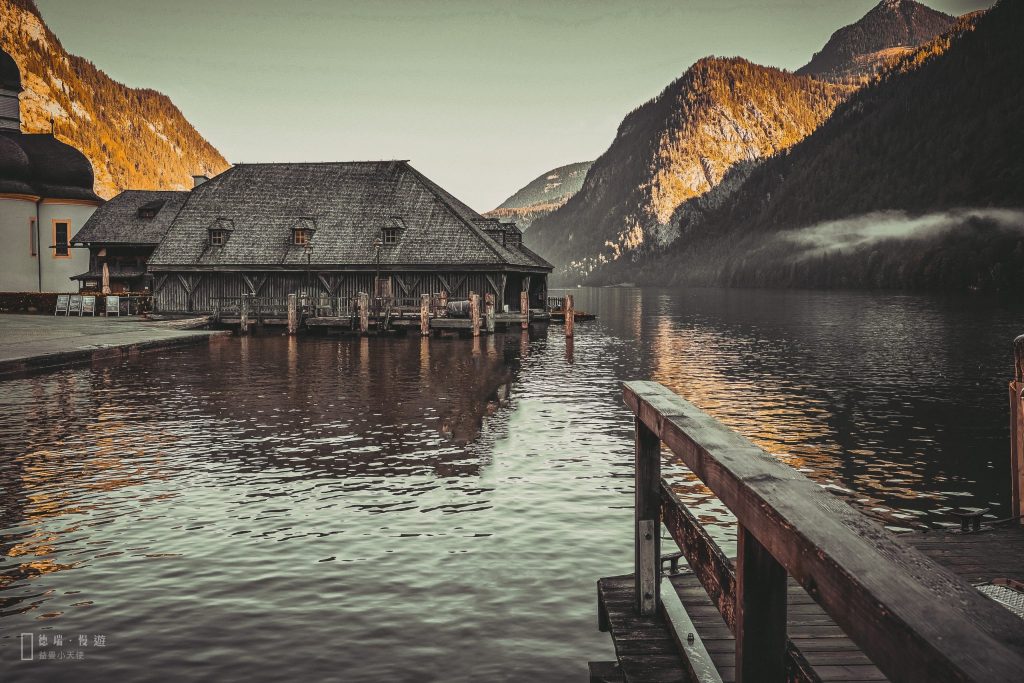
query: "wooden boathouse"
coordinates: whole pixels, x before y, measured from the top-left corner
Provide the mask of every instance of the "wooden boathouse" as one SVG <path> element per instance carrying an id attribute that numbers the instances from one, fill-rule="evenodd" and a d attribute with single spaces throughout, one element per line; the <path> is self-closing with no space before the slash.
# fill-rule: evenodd
<path id="1" fill-rule="evenodd" d="M 355 313 L 361 293 L 368 297 L 374 314 L 382 310 L 414 310 L 418 314 L 423 296 L 468 302 L 472 293 L 492 301 L 496 312 L 528 316 L 529 309 L 545 310 L 550 264 L 522 244 L 522 232 L 514 225 L 483 217 L 412 167 L 407 161 L 240 164 L 191 190 L 147 264 L 153 280 L 154 311 L 165 314 L 204 314 L 221 318 L 241 315 L 239 308 L 256 303 L 276 310 L 277 319 L 286 317 L 289 294 L 308 304 L 311 318 L 342 320 Z"/>
<path id="2" fill-rule="evenodd" d="M 598 627 L 612 636 L 618 661 L 590 663 L 591 682 L 669 683 L 872 681 L 1011 683 L 1024 680 L 1024 477 L 1024 336 L 1015 340 L 1015 377 L 1010 383 L 1012 508 L 1009 519 L 982 521 L 983 508 L 951 510 L 952 529 L 894 534 L 661 385 L 653 382 L 626 382 L 623 399 L 635 416 L 635 462 L 634 573 L 598 580 Z M 663 445 L 676 461 L 684 463 L 736 517 L 736 553 L 730 557 L 660 475 Z M 679 550 L 662 555 L 662 526 Z"/>

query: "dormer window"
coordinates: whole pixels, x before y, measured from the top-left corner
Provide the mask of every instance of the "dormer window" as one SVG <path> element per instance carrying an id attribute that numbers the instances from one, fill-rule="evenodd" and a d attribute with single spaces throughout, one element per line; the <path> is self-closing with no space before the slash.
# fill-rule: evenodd
<path id="1" fill-rule="evenodd" d="M 209 242 L 210 246 L 223 246 L 229 238 L 231 231 L 235 228 L 232 219 L 218 218 L 208 228 Z"/>
<path id="2" fill-rule="evenodd" d="M 385 224 L 382 228 L 381 233 L 382 241 L 385 246 L 398 244 L 402 233 L 406 228 L 403 221 L 397 217 L 391 217 L 386 220 Z"/>
<path id="3" fill-rule="evenodd" d="M 137 213 L 138 217 L 142 219 L 154 219 L 166 201 L 159 199 L 156 200 L 151 201 L 139 207 Z"/>
<path id="4" fill-rule="evenodd" d="M 297 246 L 308 248 L 313 237 L 316 227 L 315 219 L 311 217 L 299 217 L 291 227 L 291 244 Z"/>
<path id="5" fill-rule="evenodd" d="M 520 247 L 522 243 L 522 235 L 518 233 L 507 233 L 507 243 L 512 246 Z"/>

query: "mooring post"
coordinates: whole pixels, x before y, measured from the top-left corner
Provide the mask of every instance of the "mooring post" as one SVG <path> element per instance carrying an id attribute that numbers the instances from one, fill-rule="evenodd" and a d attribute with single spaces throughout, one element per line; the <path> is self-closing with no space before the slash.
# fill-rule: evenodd
<path id="1" fill-rule="evenodd" d="M 523 290 L 520 294 L 520 310 L 522 317 L 522 321 L 521 325 L 522 329 L 528 329 L 529 325 L 529 295 L 527 291 Z"/>
<path id="2" fill-rule="evenodd" d="M 430 294 L 422 294 L 420 304 L 420 330 L 421 336 L 429 336 L 430 326 L 429 328 L 430 318 Z"/>
<path id="3" fill-rule="evenodd" d="M 296 335 L 298 331 L 299 320 L 298 317 L 298 296 L 294 293 L 290 293 L 287 298 L 288 324 L 288 335 Z"/>
<path id="4" fill-rule="evenodd" d="M 493 334 L 495 331 L 495 299 L 493 293 L 489 292 L 485 294 L 485 304 L 486 326 L 487 332 Z"/>
<path id="5" fill-rule="evenodd" d="M 244 335 L 248 334 L 249 328 L 250 306 L 250 294 L 242 294 L 240 304 L 240 334 Z"/>
<path id="6" fill-rule="evenodd" d="M 573 295 L 567 294 L 565 298 L 565 333 L 567 338 L 572 338 L 574 335 L 574 300 Z"/>
<path id="7" fill-rule="evenodd" d="M 474 292 L 470 292 L 469 298 L 470 302 L 470 316 L 471 320 L 472 336 L 476 337 L 479 336 L 480 330 L 480 314 L 479 295 Z"/>
<path id="8" fill-rule="evenodd" d="M 360 333 L 365 335 L 368 331 L 369 327 L 369 295 L 365 292 L 358 292 L 358 309 L 359 315 Z"/>
<path id="9" fill-rule="evenodd" d="M 1020 516 L 1019 523 L 1024 525 L 1024 458 L 1024 334 L 1014 339 L 1014 379 L 1009 386 L 1011 426 L 1011 459 L 1012 503 L 1011 516 Z"/>
<path id="10" fill-rule="evenodd" d="M 660 437 L 647 427 L 639 418 L 635 418 L 635 557 L 634 568 L 636 609 L 642 615 L 648 616 L 656 614 L 660 600 L 660 536 L 661 516 L 660 493 Z"/>

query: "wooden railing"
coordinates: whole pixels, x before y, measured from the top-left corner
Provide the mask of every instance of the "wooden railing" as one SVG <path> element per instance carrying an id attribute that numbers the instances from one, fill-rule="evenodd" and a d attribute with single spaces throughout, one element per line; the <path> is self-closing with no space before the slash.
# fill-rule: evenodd
<path id="1" fill-rule="evenodd" d="M 660 532 L 663 522 L 736 637 L 736 681 L 816 680 L 797 649 L 786 639 L 787 577 L 795 579 L 891 681 L 1020 681 L 1024 672 L 1024 639 L 1019 619 L 960 579 L 804 476 L 654 381 L 625 383 L 624 399 L 635 415 L 635 553 L 636 609 L 645 616 L 661 611 L 672 624 L 672 610 L 681 608 L 677 600 L 661 601 Z M 711 489 L 736 518 L 738 555 L 735 566 L 660 476 L 662 442 Z M 1023 381 L 1020 354 L 1016 381 Z"/>

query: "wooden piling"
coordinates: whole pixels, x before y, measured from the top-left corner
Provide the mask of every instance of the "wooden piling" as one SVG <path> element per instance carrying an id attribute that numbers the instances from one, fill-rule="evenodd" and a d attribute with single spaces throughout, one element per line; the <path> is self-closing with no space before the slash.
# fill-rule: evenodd
<path id="1" fill-rule="evenodd" d="M 520 311 L 523 317 L 521 325 L 522 329 L 528 329 L 529 325 L 529 295 L 527 291 L 523 290 L 520 294 Z"/>
<path id="2" fill-rule="evenodd" d="M 738 527 L 736 573 L 736 683 L 755 681 L 786 681 L 787 611 L 787 574 L 784 568 L 741 523 Z"/>
<path id="3" fill-rule="evenodd" d="M 472 333 L 472 337 L 478 337 L 480 333 L 480 312 L 479 295 L 473 292 L 470 292 L 470 313 Z"/>
<path id="4" fill-rule="evenodd" d="M 241 335 L 245 335 L 248 334 L 250 322 L 250 309 L 251 295 L 247 294 L 243 294 L 241 297 L 240 306 L 240 326 L 239 330 Z"/>
<path id="5" fill-rule="evenodd" d="M 1014 360 L 1015 364 L 1014 379 L 1009 385 L 1011 428 L 1011 486 L 1012 490 L 1011 509 L 1011 515 L 1020 516 L 1019 523 L 1024 525 L 1024 464 L 1024 395 L 1024 338 L 1024 334 L 1014 339 Z"/>
<path id="6" fill-rule="evenodd" d="M 365 335 L 368 331 L 369 327 L 369 295 L 364 292 L 359 292 L 357 296 L 360 329 L 360 333 Z"/>
<path id="7" fill-rule="evenodd" d="M 421 336 L 429 336 L 430 330 L 430 300 L 431 298 L 429 294 L 421 294 L 420 311 L 420 330 Z"/>
<path id="8" fill-rule="evenodd" d="M 489 292 L 485 294 L 485 304 L 486 326 L 487 332 L 493 334 L 495 331 L 495 299 L 493 293 Z"/>
<path id="9" fill-rule="evenodd" d="M 565 333 L 567 338 L 572 338 L 574 335 L 574 300 L 573 295 L 567 294 L 565 297 Z"/>
<path id="10" fill-rule="evenodd" d="M 298 296 L 294 293 L 290 293 L 287 298 L 287 305 L 288 335 L 296 335 L 298 331 L 299 320 L 298 311 Z"/>

